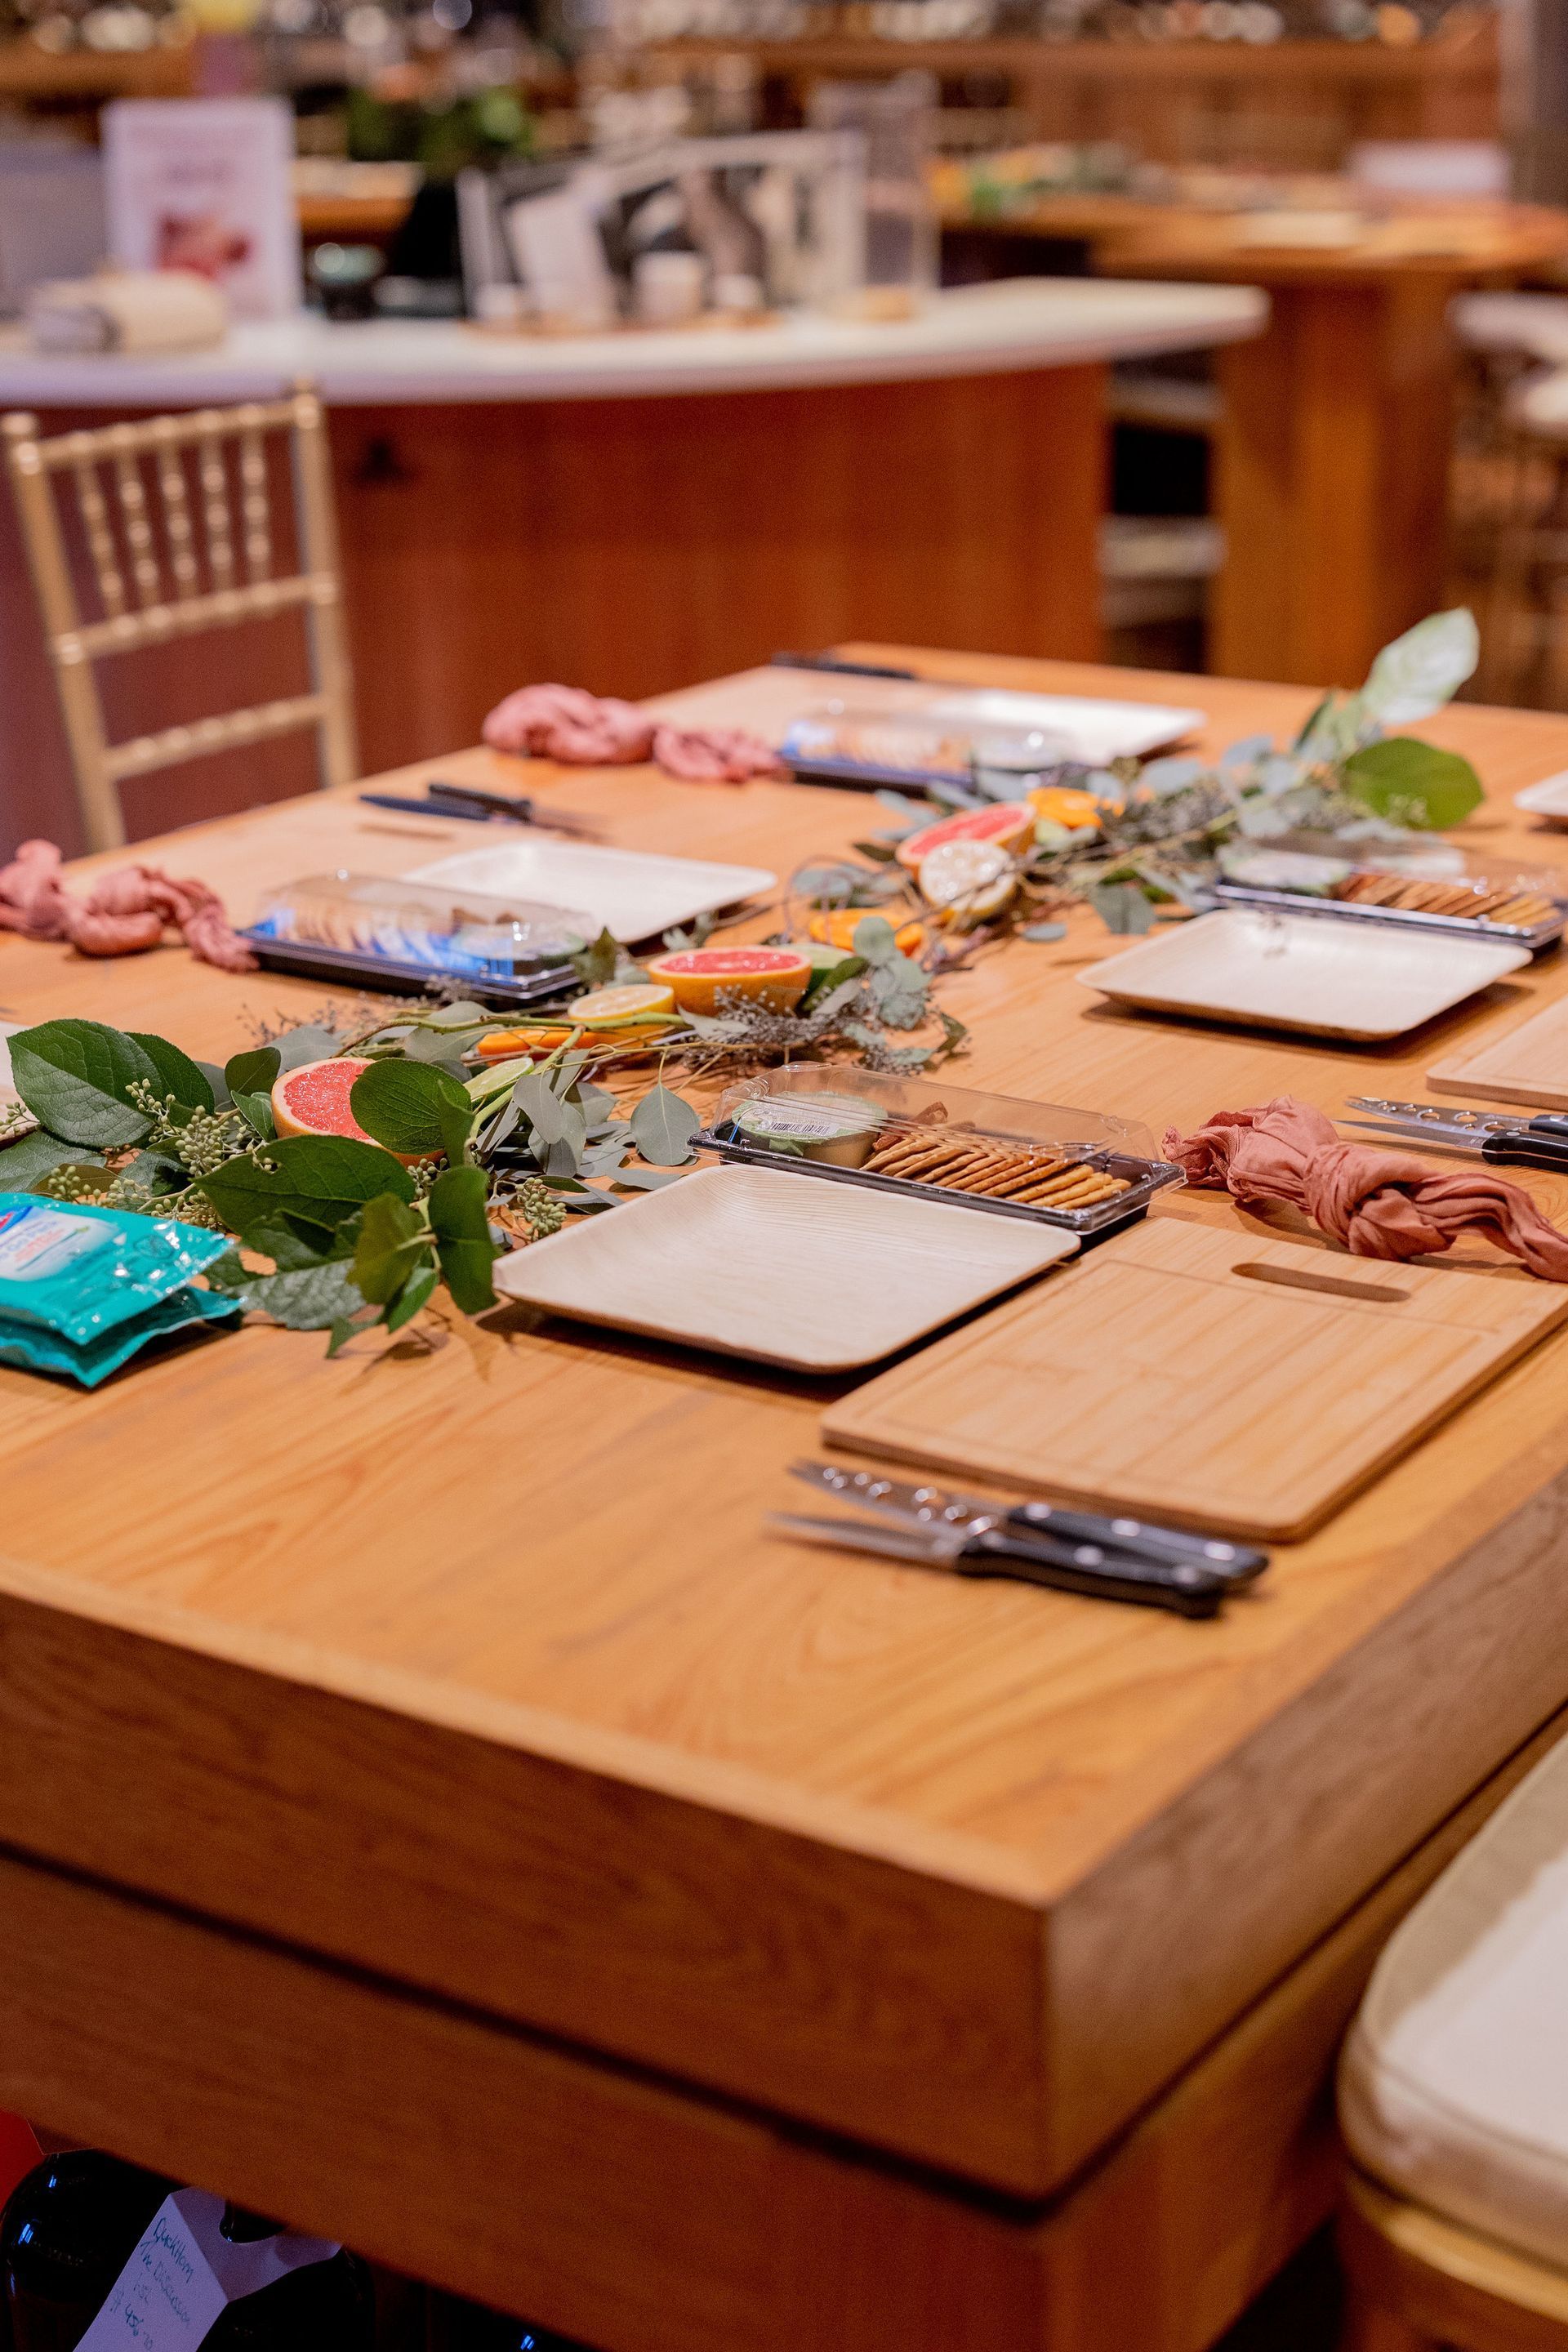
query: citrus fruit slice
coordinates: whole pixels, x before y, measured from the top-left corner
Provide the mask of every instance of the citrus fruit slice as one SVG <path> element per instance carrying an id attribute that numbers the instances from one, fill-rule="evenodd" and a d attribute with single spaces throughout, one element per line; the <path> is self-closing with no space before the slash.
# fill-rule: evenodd
<path id="1" fill-rule="evenodd" d="M 896 847 L 897 861 L 910 871 L 917 874 L 927 856 L 936 848 L 951 841 L 991 842 L 1005 849 L 1021 848 L 1032 836 L 1037 820 L 1035 809 L 1026 803 L 1005 803 L 962 813 L 908 836 Z"/>
<path id="2" fill-rule="evenodd" d="M 1005 906 L 1016 885 L 1016 872 L 1006 852 L 993 843 L 958 837 L 938 845 L 921 864 L 918 879 L 922 896 L 961 929 L 984 920 Z"/>
<path id="3" fill-rule="evenodd" d="M 752 1002 L 769 1010 L 789 1012 L 800 1001 L 814 973 L 810 957 L 796 948 L 742 947 L 720 948 L 708 947 L 680 950 L 651 961 L 647 968 L 654 980 L 668 984 L 682 1013 L 710 1015 L 721 1010 L 720 1000 Z"/>
<path id="4" fill-rule="evenodd" d="M 601 987 L 573 1001 L 566 1009 L 574 1020 L 617 1018 L 638 1014 L 663 1013 L 672 1011 L 675 1002 L 674 992 L 668 985 L 644 983 Z"/>
<path id="5" fill-rule="evenodd" d="M 371 1066 L 366 1058 L 341 1057 L 318 1060 L 280 1074 L 271 1088 L 271 1108 L 279 1137 L 326 1134 L 373 1142 L 353 1115 L 349 1098 L 354 1082 Z"/>
<path id="6" fill-rule="evenodd" d="M 1037 818 L 1058 824 L 1068 830 L 1098 829 L 1103 811 L 1093 794 L 1075 788 L 1047 785 L 1029 793 L 1028 800 Z"/>
<path id="7" fill-rule="evenodd" d="M 856 931 L 868 916 L 878 912 L 876 908 L 853 908 L 819 911 L 810 916 L 807 930 L 812 940 L 826 944 L 848 953 L 853 951 Z M 907 921 L 896 929 L 895 941 L 901 952 L 913 955 L 924 942 L 923 927 L 917 921 Z"/>

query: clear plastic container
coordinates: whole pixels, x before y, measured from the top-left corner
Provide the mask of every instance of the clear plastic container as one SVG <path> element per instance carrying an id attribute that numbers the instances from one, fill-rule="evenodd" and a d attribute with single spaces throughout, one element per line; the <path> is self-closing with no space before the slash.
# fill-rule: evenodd
<path id="1" fill-rule="evenodd" d="M 598 925 L 580 911 L 468 892 L 459 897 L 438 886 L 342 872 L 302 877 L 274 891 L 259 919 L 242 934 L 264 964 L 330 977 L 350 977 L 373 986 L 423 986 L 444 980 L 463 981 L 482 993 L 519 1002 L 552 992 L 574 979 L 566 955 L 596 935 Z"/>
<path id="2" fill-rule="evenodd" d="M 1297 833 L 1265 842 L 1235 842 L 1221 852 L 1222 878 L 1214 887 L 1219 900 L 1391 924 L 1440 933 L 1482 933 L 1538 950 L 1560 939 L 1568 918 L 1568 876 L 1552 869 L 1521 867 L 1510 859 L 1490 862 L 1469 855 L 1441 836 L 1419 837 L 1407 846 Z"/>
<path id="3" fill-rule="evenodd" d="M 979 774 L 987 789 L 1016 799 L 1076 756 L 1075 740 L 1068 731 L 1042 726 L 1015 728 L 959 718 L 833 702 L 805 713 L 791 724 L 781 748 L 783 756 L 797 775 L 817 776 L 860 784 L 917 785 L 928 780 L 967 787 Z"/>
<path id="4" fill-rule="evenodd" d="M 1147 1128 L 1112 1117 L 844 1066 L 807 1065 L 753 1076 L 726 1089 L 702 1142 L 724 1157 L 838 1181 L 884 1188 L 1091 1234 L 1142 1215 L 1156 1191 L 1182 1181 L 1179 1169 L 1160 1160 Z"/>

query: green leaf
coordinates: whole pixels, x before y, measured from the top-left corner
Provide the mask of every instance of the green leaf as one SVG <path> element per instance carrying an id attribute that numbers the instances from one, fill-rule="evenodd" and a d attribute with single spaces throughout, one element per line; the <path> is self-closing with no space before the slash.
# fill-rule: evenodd
<path id="1" fill-rule="evenodd" d="M 674 1092 L 659 1084 L 642 1098 L 632 1113 L 630 1120 L 631 1138 L 644 1160 L 658 1167 L 678 1167 L 692 1159 L 691 1138 L 702 1125 L 700 1116 L 693 1107 Z"/>
<path id="2" fill-rule="evenodd" d="M 1479 637 L 1473 614 L 1464 607 L 1432 615 L 1384 648 L 1376 656 L 1358 699 L 1366 717 L 1379 726 L 1404 726 L 1426 717 L 1446 703 L 1475 671 L 1479 656 Z"/>
<path id="3" fill-rule="evenodd" d="M 432 1187 L 426 1202 L 442 1276 L 456 1305 L 463 1314 L 475 1314 L 496 1303 L 490 1271 L 498 1253 L 489 1234 L 486 1181 L 481 1170 L 458 1167 L 445 1171 Z"/>
<path id="4" fill-rule="evenodd" d="M 873 967 L 870 979 L 871 994 L 879 1015 L 889 1027 L 903 1031 L 918 1027 L 925 1017 L 930 988 L 929 977 L 917 961 L 897 953 L 891 960 Z"/>
<path id="5" fill-rule="evenodd" d="M 66 1141 L 40 1129 L 0 1149 L 0 1192 L 23 1192 L 32 1189 L 37 1181 L 58 1167 L 68 1164 L 104 1164 L 101 1152 Z"/>
<path id="6" fill-rule="evenodd" d="M 1480 782 L 1471 764 L 1457 753 L 1436 748 L 1413 738 L 1397 736 L 1363 746 L 1343 763 L 1344 783 L 1350 795 L 1381 815 L 1419 830 L 1445 830 L 1463 821 L 1485 798 Z"/>
<path id="7" fill-rule="evenodd" d="M 1054 921 L 1042 921 L 1024 927 L 1019 935 L 1024 940 L 1037 943 L 1048 943 L 1059 940 L 1067 936 L 1068 928 L 1065 922 Z"/>
<path id="8" fill-rule="evenodd" d="M 558 1148 L 559 1156 L 569 1160 L 573 1170 L 580 1165 L 586 1140 L 587 1122 L 580 1108 L 558 1096 L 552 1088 L 548 1073 L 537 1071 L 525 1074 L 515 1085 L 512 1099 L 531 1129 L 536 1156 L 542 1161 Z"/>
<path id="9" fill-rule="evenodd" d="M 853 952 L 871 967 L 888 963 L 900 955 L 894 928 L 886 917 L 872 914 L 866 917 L 856 928 L 853 940 Z"/>
<path id="10" fill-rule="evenodd" d="M 271 1140 L 276 1135 L 276 1124 L 269 1093 L 262 1092 L 248 1093 L 242 1090 L 234 1090 L 231 1097 L 232 1106 L 257 1136 L 265 1140 Z"/>
<path id="11" fill-rule="evenodd" d="M 616 1171 L 614 1181 L 617 1186 L 651 1191 L 682 1181 L 686 1171 L 679 1168 L 630 1165 Z"/>
<path id="12" fill-rule="evenodd" d="M 1098 885 L 1087 893 L 1089 902 L 1112 933 L 1119 935 L 1135 935 L 1146 932 L 1153 923 L 1153 908 L 1144 893 L 1136 884 L 1116 883 Z"/>
<path id="13" fill-rule="evenodd" d="M 384 1318 L 386 1330 L 392 1334 L 404 1327 L 426 1304 L 436 1287 L 438 1277 L 437 1266 L 432 1259 L 416 1267 L 386 1307 Z"/>
<path id="14" fill-rule="evenodd" d="M 365 1303 L 344 1260 L 330 1260 L 291 1270 L 265 1275 L 247 1274 L 235 1255 L 231 1264 L 239 1269 L 237 1280 L 230 1270 L 231 1261 L 225 1259 L 206 1271 L 208 1285 L 239 1299 L 245 1308 L 264 1311 L 273 1321 L 288 1328 L 300 1330 L 328 1328 L 361 1311 Z"/>
<path id="15" fill-rule="evenodd" d="M 355 1120 L 376 1140 L 400 1155 L 426 1156 L 444 1150 L 453 1124 L 465 1140 L 475 1109 L 463 1083 L 431 1065 L 400 1057 L 372 1062 L 353 1085 L 349 1102 Z"/>
<path id="16" fill-rule="evenodd" d="M 196 1065 L 205 1077 L 212 1090 L 214 1108 L 219 1112 L 231 1107 L 230 1093 L 222 1067 L 198 1057 Z"/>
<path id="17" fill-rule="evenodd" d="M 380 1322 L 381 1317 L 377 1309 L 363 1304 L 353 1314 L 335 1320 L 331 1326 L 330 1344 L 326 1352 L 329 1360 L 334 1358 L 344 1345 L 368 1328 Z"/>
<path id="18" fill-rule="evenodd" d="M 431 1234 L 423 1218 L 406 1202 L 389 1192 L 371 1200 L 364 1208 L 353 1264 L 353 1278 L 365 1300 L 384 1307 L 395 1299 L 418 1261 L 428 1250 Z"/>
<path id="19" fill-rule="evenodd" d="M 208 1079 L 198 1066 L 168 1040 L 146 1033 L 128 1033 L 152 1061 L 157 1072 L 157 1089 L 161 1096 L 174 1095 L 178 1108 L 211 1112 L 215 1106 L 214 1091 Z"/>
<path id="20" fill-rule="evenodd" d="M 570 954 L 568 960 L 575 970 L 586 992 L 614 982 L 619 961 L 618 943 L 606 927 L 602 929 L 596 940 Z"/>
<path id="21" fill-rule="evenodd" d="M 280 1070 L 286 1072 L 313 1061 L 330 1057 L 335 1053 L 341 1034 L 318 1024 L 310 1024 L 286 1033 L 273 1042 L 279 1055 Z"/>
<path id="22" fill-rule="evenodd" d="M 330 1236 L 377 1196 L 390 1192 L 405 1202 L 413 1200 L 414 1183 L 406 1168 L 378 1146 L 349 1138 L 319 1136 L 285 1139 L 268 1145 L 262 1154 L 234 1159 L 196 1183 L 228 1228 L 259 1249 L 268 1246 L 258 1231 L 289 1222 Z"/>
<path id="23" fill-rule="evenodd" d="M 105 1149 L 140 1142 L 150 1129 L 150 1118 L 132 1103 L 126 1088 L 137 1080 L 162 1093 L 158 1069 L 142 1045 L 124 1033 L 87 1020 L 61 1019 L 18 1032 L 9 1039 L 13 1083 L 27 1108 L 54 1134 L 69 1141 Z"/>
<path id="24" fill-rule="evenodd" d="M 280 1071 L 281 1060 L 277 1046 L 268 1045 L 246 1051 L 232 1056 L 224 1067 L 224 1079 L 232 1094 L 249 1094 L 268 1093 Z"/>

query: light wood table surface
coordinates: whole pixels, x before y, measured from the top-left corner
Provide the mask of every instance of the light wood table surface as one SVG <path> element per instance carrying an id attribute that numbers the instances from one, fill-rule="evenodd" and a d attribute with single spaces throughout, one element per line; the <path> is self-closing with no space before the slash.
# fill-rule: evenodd
<path id="1" fill-rule="evenodd" d="M 1568 1699 L 1566 1335 L 1524 1360 L 1273 1570 L 1258 1593 L 1205 1624 L 793 1547 L 762 1534 L 834 1388 L 508 1310 L 325 1357 L 323 1338 L 258 1327 L 142 1366 L 92 1396 L 0 1370 L 0 2102 L 615 2351 L 1197 2352 L 1327 2211 L 1334 2176 L 1324 2088 L 1335 2045 L 1379 1942 Z M 1356 1053 L 1116 1013 L 1076 982 L 1111 942 L 1086 915 L 1058 945 L 1007 945 L 946 985 L 974 1041 L 954 1081 L 1181 1124 L 1293 1088 L 1331 1109 L 1354 1089 L 1419 1095 L 1428 1059 L 1568 985 L 1556 956 L 1400 1047 Z M 864 796 L 784 785 L 686 786 L 643 770 L 560 775 L 475 751 L 439 763 L 446 774 L 521 782 L 596 818 L 615 842 L 788 866 L 864 831 Z M 311 983 L 219 975 L 174 949 L 107 965 L 0 936 L 0 1005 L 14 1017 L 100 1016 L 218 1057 L 249 1041 L 256 1016 L 319 1003 Z M 334 864 L 395 871 L 475 834 L 316 797 L 151 844 L 155 858 L 212 880 L 243 917 L 268 883 Z M 1215 743 L 1300 721 L 1301 691 L 959 656 L 918 657 L 937 674 L 1199 703 Z M 1494 797 L 1468 830 L 1479 847 L 1552 855 L 1554 840 L 1514 823 L 1508 794 L 1568 761 L 1568 719 L 1467 709 L 1426 730 L 1479 761 Z M 1159 1213 L 1244 1225 L 1226 1200 L 1184 1194 Z M 1568 1181 L 1529 1179 L 1562 1215 Z"/>

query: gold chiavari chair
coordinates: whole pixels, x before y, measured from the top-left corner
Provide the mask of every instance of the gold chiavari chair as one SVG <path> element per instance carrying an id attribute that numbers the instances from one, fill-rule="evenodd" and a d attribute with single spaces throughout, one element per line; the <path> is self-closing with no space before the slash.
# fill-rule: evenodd
<path id="1" fill-rule="evenodd" d="M 7 460 L 55 675 L 89 847 L 120 847 L 126 838 L 118 787 L 123 779 L 305 729 L 315 730 L 321 787 L 347 784 L 357 773 L 350 667 L 343 629 L 335 526 L 321 402 L 309 384 L 279 401 L 166 416 L 40 438 L 36 417 L 14 413 L 3 420 Z M 94 665 L 109 656 L 294 611 L 303 618 L 311 690 L 110 743 Z M 294 570 L 278 577 L 267 436 L 287 434 L 295 518 Z M 100 609 L 89 614 L 79 599 L 64 507 L 71 493 Z"/>

